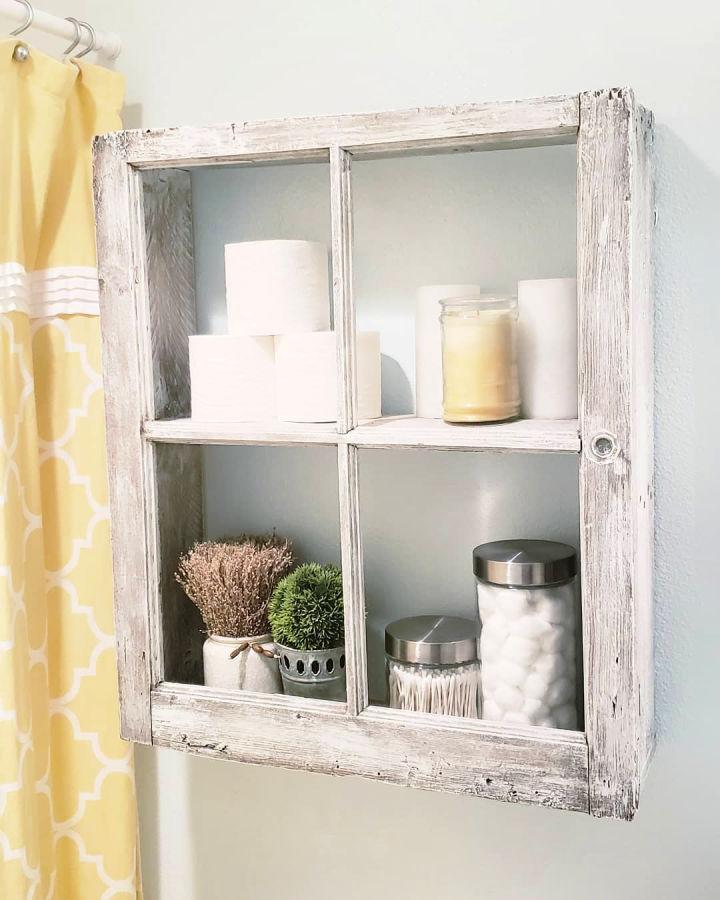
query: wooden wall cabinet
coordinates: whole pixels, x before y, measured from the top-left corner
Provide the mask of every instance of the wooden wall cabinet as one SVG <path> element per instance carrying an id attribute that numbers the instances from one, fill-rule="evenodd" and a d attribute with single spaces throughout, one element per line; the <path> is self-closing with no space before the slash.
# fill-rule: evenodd
<path id="1" fill-rule="evenodd" d="M 653 223 L 651 151 L 652 118 L 625 88 L 561 97 L 375 114 L 121 132 L 95 140 L 95 191 L 100 275 L 122 733 L 129 740 L 247 762 L 363 776 L 399 784 L 631 819 L 637 808 L 641 783 L 653 749 L 652 559 L 653 525 L 651 232 Z M 530 421 L 462 428 L 411 417 L 356 423 L 351 171 L 354 158 L 482 150 L 577 141 L 577 257 L 579 320 L 579 421 Z M 585 731 L 574 732 L 409 714 L 368 704 L 363 577 L 358 481 L 359 447 L 579 454 Z M 192 423 L 190 415 L 187 336 L 195 331 L 192 211 L 189 168 L 209 164 L 257 165 L 329 160 L 332 230 L 333 307 L 340 400 L 337 425 L 214 425 Z M 212 690 L 201 686 L 199 624 L 193 607 L 182 598 L 172 576 L 179 554 L 203 534 L 201 444 L 322 444 L 337 447 L 341 544 L 346 607 L 347 704 Z"/>

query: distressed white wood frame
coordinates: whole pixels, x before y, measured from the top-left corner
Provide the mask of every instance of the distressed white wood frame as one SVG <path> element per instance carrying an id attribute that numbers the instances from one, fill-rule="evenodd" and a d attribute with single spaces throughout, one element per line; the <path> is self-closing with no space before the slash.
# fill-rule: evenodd
<path id="1" fill-rule="evenodd" d="M 394 783 L 511 801 L 520 801 L 628 819 L 636 812 L 642 778 L 653 749 L 652 595 L 652 325 L 650 247 L 652 210 L 651 119 L 625 88 L 543 99 L 363 115 L 115 133 L 96 139 L 95 186 L 103 335 L 122 734 L 126 739 L 247 762 L 369 777 Z M 439 421 L 402 417 L 358 423 L 355 384 L 355 311 L 352 290 L 352 221 L 351 166 L 354 158 L 491 149 L 578 141 L 579 422 L 523 421 L 501 425 L 457 428 Z M 579 454 L 586 732 L 502 726 L 486 722 L 410 714 L 368 705 L 358 448 L 425 448 L 448 451 L 555 452 Z M 177 598 L 171 572 L 179 553 L 202 533 L 202 476 L 198 444 L 328 445 L 337 446 L 342 560 L 346 611 L 347 703 L 332 703 L 213 690 L 198 685 L 198 655 L 188 646 L 196 625 L 190 605 Z M 187 337 L 194 329 L 192 218 L 189 166 L 304 162 L 329 160 L 332 228 L 333 316 L 337 339 L 339 425 L 210 425 L 189 420 Z"/>

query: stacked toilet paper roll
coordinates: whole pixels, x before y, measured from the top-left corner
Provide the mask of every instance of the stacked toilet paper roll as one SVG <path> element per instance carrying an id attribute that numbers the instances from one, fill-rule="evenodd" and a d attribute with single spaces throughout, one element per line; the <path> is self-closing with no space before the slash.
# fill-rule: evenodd
<path id="1" fill-rule="evenodd" d="M 200 421 L 227 422 L 259 421 L 275 418 L 276 411 L 274 338 L 231 335 L 198 335 L 189 337 L 192 418 Z"/>
<path id="2" fill-rule="evenodd" d="M 553 278 L 518 282 L 518 305 L 519 315 L 518 328 L 519 370 L 523 415 L 527 418 L 556 419 L 572 419 L 577 417 L 578 411 L 577 299 L 576 278 Z"/>
<path id="3" fill-rule="evenodd" d="M 262 336 L 321 331 L 329 329 L 329 300 L 328 251 L 323 243 L 298 240 L 274 240 L 236 243 L 225 245 L 226 291 L 229 334 Z"/>
<path id="4" fill-rule="evenodd" d="M 275 338 L 277 416 L 282 420 L 297 422 L 331 422 L 337 420 L 337 373 L 335 332 L 330 331 L 280 335 Z M 380 369 L 381 371 L 379 332 L 358 332 L 356 345 L 358 420 L 377 418 L 381 415 Z"/>
<path id="5" fill-rule="evenodd" d="M 416 301 L 415 344 L 416 401 L 416 416 L 428 418 L 443 418 L 442 344 L 442 334 L 440 320 L 440 300 L 455 297 L 478 297 L 482 294 L 480 286 L 472 284 L 423 285 L 418 291 Z"/>

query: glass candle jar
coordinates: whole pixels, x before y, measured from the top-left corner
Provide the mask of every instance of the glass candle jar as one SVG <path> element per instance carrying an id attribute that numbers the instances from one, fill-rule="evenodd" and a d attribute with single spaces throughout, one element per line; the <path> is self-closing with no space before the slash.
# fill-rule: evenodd
<path id="1" fill-rule="evenodd" d="M 445 421 L 457 423 L 490 422 L 512 419 L 518 415 L 520 403 L 516 346 L 517 304 L 516 298 L 483 294 L 480 298 L 462 297 L 443 300 L 441 306 L 443 377 L 443 417 Z"/>
<path id="2" fill-rule="evenodd" d="M 509 723 L 573 729 L 577 728 L 576 691 L 576 636 L 578 616 L 575 579 L 577 568 L 576 552 L 571 546 L 549 541 L 511 540 L 484 544 L 475 548 L 473 558 L 481 623 L 480 654 L 482 669 L 482 706 L 484 719 Z"/>
<path id="3" fill-rule="evenodd" d="M 437 615 L 404 618 L 389 624 L 385 631 L 386 664 L 389 704 L 392 708 L 445 715 L 478 718 L 480 714 L 480 666 L 477 654 L 477 626 L 474 621 L 457 617 Z"/>

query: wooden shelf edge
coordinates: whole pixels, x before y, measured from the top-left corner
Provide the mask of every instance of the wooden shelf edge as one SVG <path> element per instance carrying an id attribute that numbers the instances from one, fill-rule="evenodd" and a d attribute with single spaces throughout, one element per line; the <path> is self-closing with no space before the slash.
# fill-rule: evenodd
<path id="1" fill-rule="evenodd" d="M 292 445 L 315 444 L 332 446 L 345 443 L 362 448 L 375 449 L 425 449 L 473 451 L 579 453 L 581 445 L 577 420 L 521 420 L 504 424 L 476 425 L 452 425 L 437 419 L 424 419 L 411 416 L 395 416 L 364 422 L 346 434 L 335 432 L 333 423 L 305 424 L 282 422 L 250 423 L 221 423 L 199 422 L 191 419 L 147 420 L 142 427 L 143 436 L 150 441 L 187 444 L 268 445 Z"/>
<path id="2" fill-rule="evenodd" d="M 218 758 L 338 775 L 353 775 L 403 786 L 444 791 L 511 802 L 521 802 L 588 813 L 588 749 L 583 735 L 566 732 L 532 735 L 533 729 L 499 728 L 489 723 L 467 723 L 409 715 L 402 728 L 382 715 L 382 711 L 369 709 L 357 716 L 347 715 L 342 705 L 275 696 L 259 699 L 259 695 L 214 691 L 199 687 L 164 684 L 152 692 L 152 744 Z M 453 729 L 452 740 L 448 740 L 448 728 Z"/>
<path id="3" fill-rule="evenodd" d="M 439 419 L 426 419 L 404 416 L 397 416 L 361 423 L 345 437 L 348 442 L 363 448 L 388 449 L 392 448 L 413 449 L 517 451 L 522 452 L 556 452 L 579 453 L 581 445 L 577 420 L 519 420 L 507 423 L 482 425 L 459 425 L 449 424 Z"/>
<path id="4" fill-rule="evenodd" d="M 317 444 L 333 446 L 337 444 L 339 436 L 333 423 L 303 424 L 276 421 L 245 423 L 219 423 L 198 421 L 188 418 L 181 419 L 147 420 L 142 424 L 142 434 L 148 440 L 156 442 L 189 444 L 252 445 L 266 444 L 273 445 Z"/>

